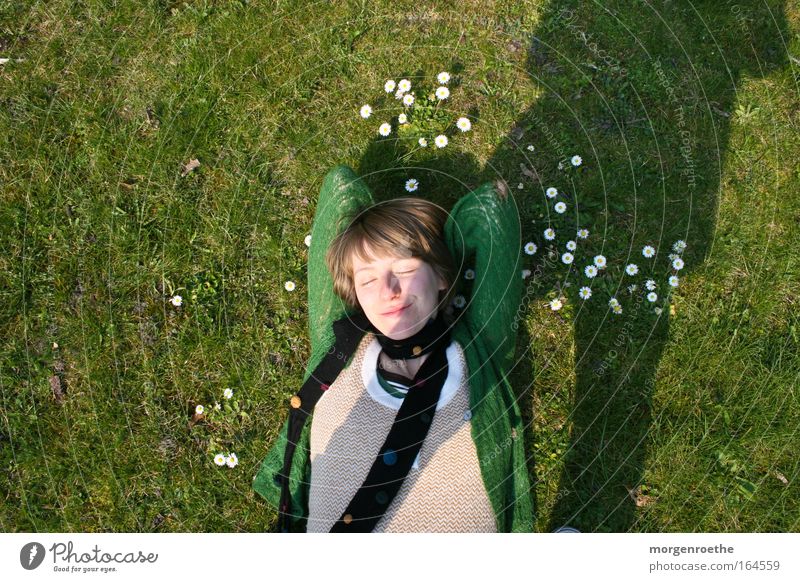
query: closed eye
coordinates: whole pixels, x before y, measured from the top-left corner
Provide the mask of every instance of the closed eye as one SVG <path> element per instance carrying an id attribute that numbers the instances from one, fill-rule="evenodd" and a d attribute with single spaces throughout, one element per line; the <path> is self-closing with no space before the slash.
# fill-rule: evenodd
<path id="1" fill-rule="evenodd" d="M 413 273 L 417 270 L 416 269 L 412 269 L 410 270 L 396 273 L 399 275 L 404 275 Z M 361 284 L 362 288 L 369 285 L 375 281 L 375 279 L 371 279 L 373 280 L 366 281 L 362 283 Z"/>

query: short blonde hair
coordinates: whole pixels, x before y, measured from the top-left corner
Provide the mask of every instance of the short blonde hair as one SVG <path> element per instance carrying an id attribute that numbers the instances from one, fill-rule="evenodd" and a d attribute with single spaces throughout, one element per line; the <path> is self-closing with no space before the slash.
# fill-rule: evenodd
<path id="1" fill-rule="evenodd" d="M 447 289 L 439 292 L 439 311 L 446 311 L 453 293 L 456 270 L 452 256 L 444 240 L 444 226 L 448 216 L 446 211 L 433 203 L 420 198 L 403 197 L 357 209 L 354 213 L 344 218 L 342 223 L 347 225 L 332 241 L 326 253 L 326 263 L 333 280 L 334 292 L 352 308 L 361 309 L 356 294 L 353 272 L 353 256 L 357 255 L 362 260 L 369 260 L 367 245 L 375 254 L 382 255 L 418 258 L 429 264 L 437 275 L 447 283 Z"/>

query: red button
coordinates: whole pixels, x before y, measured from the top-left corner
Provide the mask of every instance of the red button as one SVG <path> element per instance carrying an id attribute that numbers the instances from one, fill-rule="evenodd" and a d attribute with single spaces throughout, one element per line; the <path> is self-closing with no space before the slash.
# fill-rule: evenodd
<path id="1" fill-rule="evenodd" d="M 321 384 L 320 387 L 320 389 L 324 391 L 328 390 L 330 386 L 326 384 Z"/>

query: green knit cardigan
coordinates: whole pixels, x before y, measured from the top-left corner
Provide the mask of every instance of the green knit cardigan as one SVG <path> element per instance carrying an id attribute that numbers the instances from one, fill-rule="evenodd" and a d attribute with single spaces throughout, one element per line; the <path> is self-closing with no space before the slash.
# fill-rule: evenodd
<path id="1" fill-rule="evenodd" d="M 469 372 L 471 431 L 478 455 L 483 481 L 496 517 L 497 532 L 533 532 L 533 512 L 520 411 L 506 374 L 514 361 L 518 311 L 522 290 L 520 225 L 518 212 L 512 197 L 501 199 L 491 183 L 486 183 L 456 202 L 445 227 L 445 238 L 456 264 L 473 268 L 475 272 L 472 295 L 467 301 L 466 310 L 455 324 L 451 336 L 463 348 Z M 304 382 L 336 341 L 331 324 L 347 314 L 346 305 L 333 291 L 332 279 L 325 263 L 325 253 L 332 239 L 346 226 L 342 220 L 356 209 L 372 204 L 373 198 L 366 184 L 347 166 L 336 166 L 324 179 L 314 221 L 308 267 L 309 329 L 312 353 L 305 372 Z M 308 512 L 308 496 L 310 480 L 309 438 L 311 419 L 305 425 L 295 452 L 290 478 L 294 530 L 304 531 Z M 253 488 L 277 509 L 281 489 L 274 476 L 282 469 L 288 422 L 284 422 L 278 437 L 262 463 L 253 483 Z"/>

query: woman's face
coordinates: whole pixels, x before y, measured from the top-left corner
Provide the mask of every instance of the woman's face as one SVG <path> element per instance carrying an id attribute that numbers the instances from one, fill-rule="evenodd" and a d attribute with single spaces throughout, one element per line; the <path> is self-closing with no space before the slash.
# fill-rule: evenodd
<path id="1" fill-rule="evenodd" d="M 418 258 L 406 258 L 395 256 L 376 256 L 368 246 L 369 261 L 364 261 L 357 256 L 353 257 L 353 275 L 357 298 L 365 314 L 373 325 L 382 333 L 392 339 L 399 340 L 408 338 L 420 331 L 437 312 L 439 291 L 447 288 L 446 282 L 438 276 L 429 264 Z"/>

